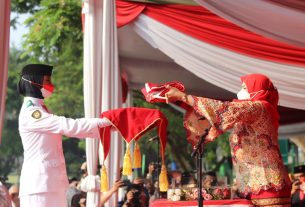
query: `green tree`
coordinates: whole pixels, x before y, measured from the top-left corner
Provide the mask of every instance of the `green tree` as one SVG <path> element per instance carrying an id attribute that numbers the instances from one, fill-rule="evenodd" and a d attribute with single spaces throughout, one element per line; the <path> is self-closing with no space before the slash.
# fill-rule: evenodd
<path id="1" fill-rule="evenodd" d="M 41 0 L 11 0 L 11 11 L 18 13 L 34 13 L 39 5 Z"/>
<path id="2" fill-rule="evenodd" d="M 11 0 L 11 12 L 17 14 L 34 13 L 36 11 L 41 0 Z M 18 15 L 14 17 L 13 18 L 11 14 L 11 19 L 10 24 L 15 30 L 18 24 Z"/>
<path id="3" fill-rule="evenodd" d="M 1 176 L 5 177 L 10 173 L 15 170 L 18 172 L 20 169 L 20 164 L 19 160 L 23 153 L 21 141 L 18 130 L 18 118 L 20 107 L 22 103 L 22 99 L 19 95 L 16 90 L 18 81 L 17 77 L 19 77 L 21 65 L 28 63 L 28 58 L 20 58 L 22 52 L 15 48 L 11 48 L 10 50 L 8 78 L 7 87 L 6 110 L 5 117 L 0 154 L 0 168 Z"/>

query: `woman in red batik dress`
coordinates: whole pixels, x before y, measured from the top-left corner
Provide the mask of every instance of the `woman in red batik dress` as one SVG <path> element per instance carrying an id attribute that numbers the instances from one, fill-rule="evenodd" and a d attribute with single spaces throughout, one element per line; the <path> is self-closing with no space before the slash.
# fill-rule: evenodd
<path id="1" fill-rule="evenodd" d="M 199 124 L 200 117 L 204 116 L 210 122 L 211 127 L 205 141 L 207 143 L 212 141 L 225 131 L 232 129 L 231 135 L 229 139 L 233 163 L 236 173 L 236 178 L 238 190 L 241 197 L 249 199 L 257 206 L 290 206 L 290 197 L 291 183 L 282 160 L 281 154 L 279 149 L 278 138 L 279 115 L 277 109 L 279 97 L 278 92 L 269 78 L 260 74 L 251 74 L 240 78 L 242 82 L 242 87 L 237 95 L 238 99 L 231 102 L 225 102 L 207 98 L 188 95 L 172 87 L 168 87 L 168 91 L 165 95 L 170 102 L 181 101 L 191 106 L 192 110 L 187 112 L 184 124 L 189 132 L 188 139 L 193 140 L 197 139 L 203 134 Z"/>

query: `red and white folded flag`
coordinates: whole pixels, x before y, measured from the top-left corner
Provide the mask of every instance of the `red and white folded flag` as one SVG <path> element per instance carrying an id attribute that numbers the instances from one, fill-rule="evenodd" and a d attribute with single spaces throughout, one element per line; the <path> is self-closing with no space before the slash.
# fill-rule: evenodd
<path id="1" fill-rule="evenodd" d="M 179 82 L 173 81 L 175 82 L 170 82 L 163 84 L 160 85 L 152 83 L 149 82 L 145 83 L 145 87 L 141 89 L 141 91 L 143 94 L 147 102 L 153 103 L 160 102 L 166 102 L 167 104 L 167 97 L 165 97 L 165 94 L 170 90 L 166 87 L 169 86 L 174 87 L 183 92 L 185 91 L 185 88 L 183 84 Z"/>
<path id="2" fill-rule="evenodd" d="M 193 148 L 194 147 L 200 138 L 205 132 L 205 129 L 209 128 L 210 124 L 208 120 L 204 119 L 202 115 L 197 114 L 193 107 L 181 101 L 176 101 L 174 104 L 186 110 L 186 112 L 184 115 L 183 121 L 183 125 L 186 130 L 187 137 L 187 141 L 192 144 Z M 164 84 L 160 84 L 146 83 L 144 88 L 141 90 L 147 102 L 153 103 L 160 102 L 164 102 L 168 103 L 167 98 L 165 95 L 169 90 L 166 86 L 171 86 L 176 88 L 182 92 L 185 92 L 185 88 L 183 84 L 179 82 L 169 82 Z"/>

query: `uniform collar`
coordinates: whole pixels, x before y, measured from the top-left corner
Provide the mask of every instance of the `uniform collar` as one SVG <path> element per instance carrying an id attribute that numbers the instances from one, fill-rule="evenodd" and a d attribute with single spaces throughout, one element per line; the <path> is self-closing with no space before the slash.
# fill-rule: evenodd
<path id="1" fill-rule="evenodd" d="M 30 97 L 25 97 L 24 99 L 24 103 L 25 103 L 29 101 L 31 101 L 34 105 L 39 106 L 43 106 L 44 104 L 45 106 L 44 101 L 45 100 L 36 98 Z"/>

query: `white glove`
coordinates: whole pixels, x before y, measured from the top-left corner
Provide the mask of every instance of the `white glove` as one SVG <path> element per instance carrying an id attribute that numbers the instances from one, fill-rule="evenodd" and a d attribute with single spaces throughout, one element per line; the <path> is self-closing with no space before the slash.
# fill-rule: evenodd
<path id="1" fill-rule="evenodd" d="M 98 192 L 100 189 L 100 177 L 97 175 L 93 176 L 95 175 L 89 175 L 86 177 L 82 180 L 81 179 L 80 186 L 80 190 L 84 191 L 85 192 Z"/>
<path id="2" fill-rule="evenodd" d="M 112 125 L 112 123 L 106 118 L 100 118 L 98 121 L 98 127 L 103 128 L 101 127 L 106 127 Z"/>

